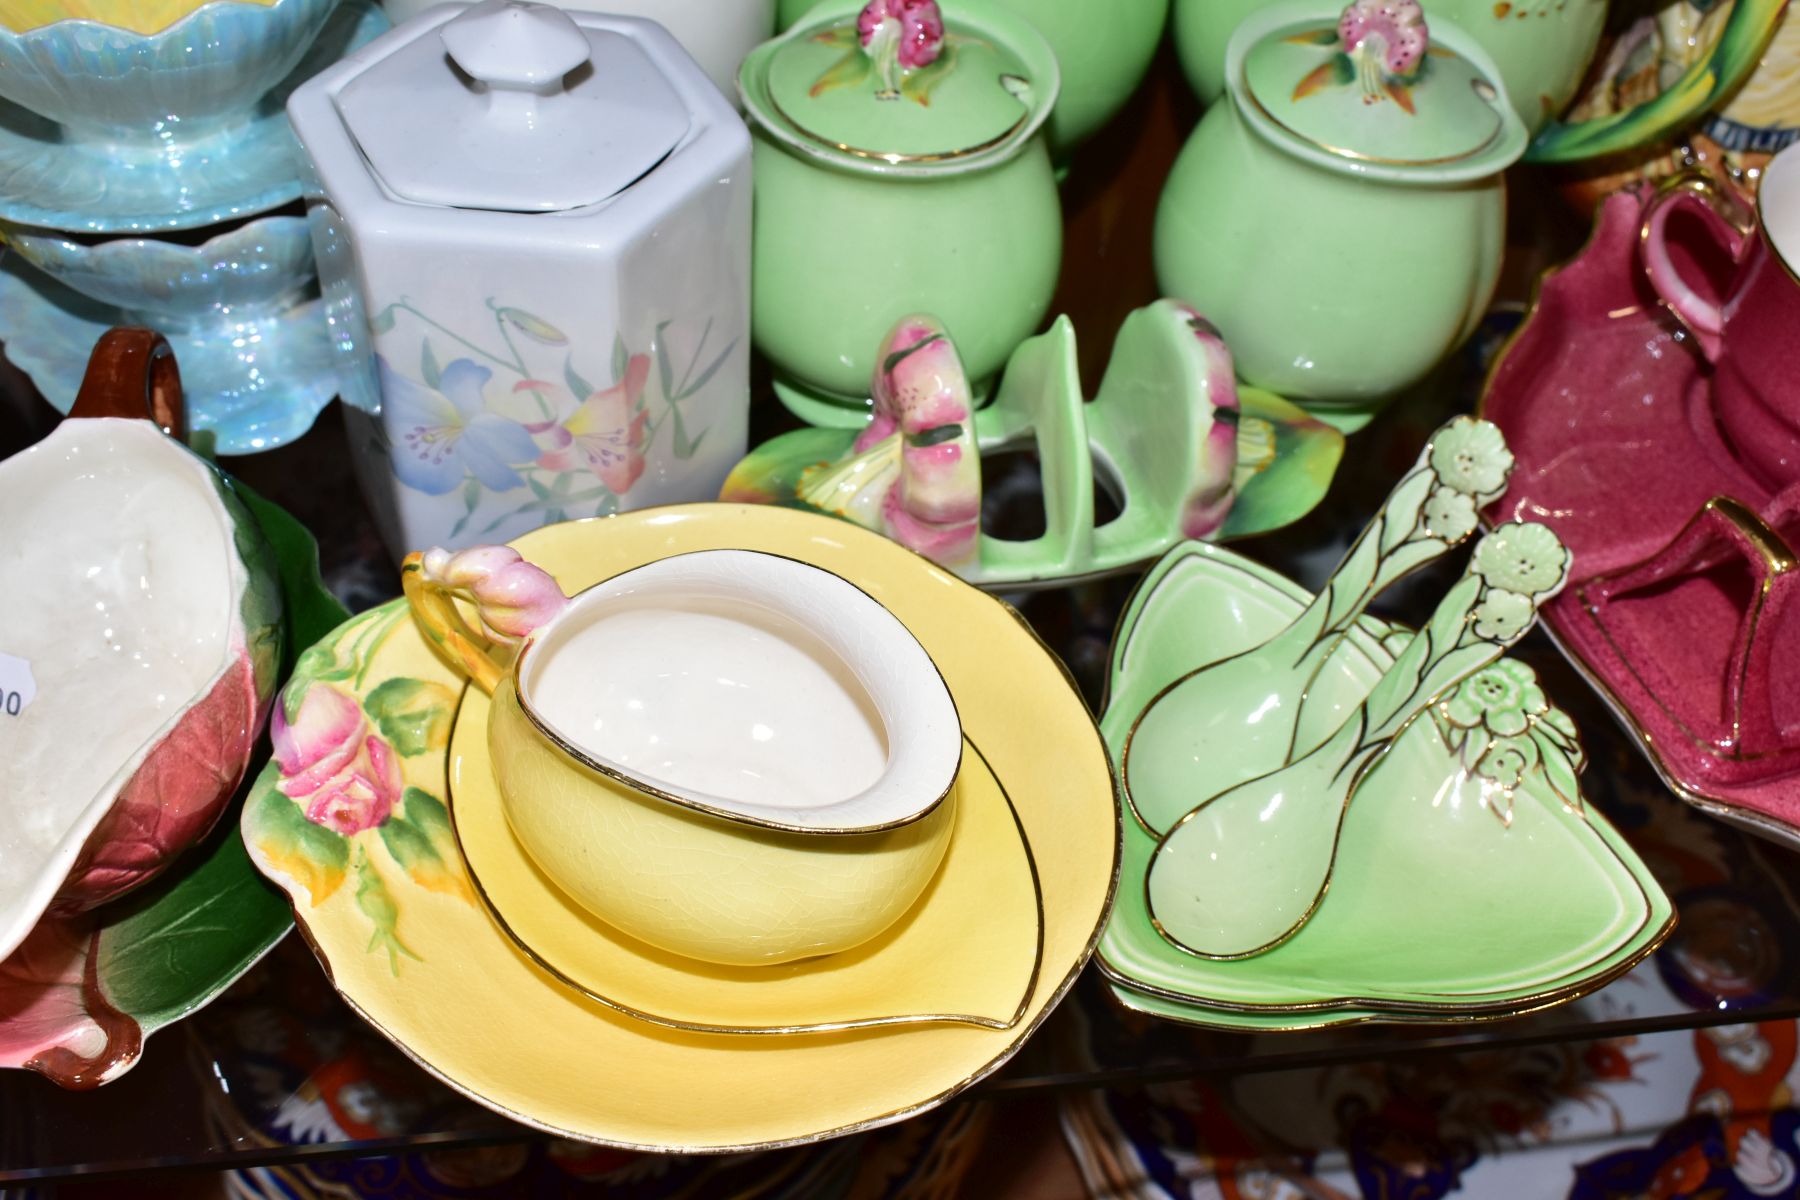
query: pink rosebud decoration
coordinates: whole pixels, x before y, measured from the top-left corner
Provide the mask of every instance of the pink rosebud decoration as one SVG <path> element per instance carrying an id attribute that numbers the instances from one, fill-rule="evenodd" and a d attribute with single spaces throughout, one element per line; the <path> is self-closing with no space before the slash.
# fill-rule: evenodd
<path id="1" fill-rule="evenodd" d="M 880 364 L 872 380 L 873 420 L 856 445 L 859 450 L 896 431 L 901 437 L 901 471 L 883 504 L 887 532 L 899 542 L 941 563 L 955 563 L 971 558 L 976 550 L 981 496 L 979 452 L 974 437 L 971 391 L 959 355 L 942 325 L 931 317 L 914 316 L 902 319 L 884 341 L 876 358 Z"/>
<path id="2" fill-rule="evenodd" d="M 927 66 L 936 61 L 942 50 L 945 32 L 943 21 L 936 0 L 870 0 L 858 15 L 857 28 L 862 47 L 873 55 L 877 54 L 880 40 L 892 39 L 898 63 L 904 69 L 915 69 Z"/>
<path id="3" fill-rule="evenodd" d="M 372 730 L 356 699 L 325 683 L 309 685 L 292 720 L 287 719 L 284 702 L 276 704 L 271 729 L 274 756 L 281 775 L 279 790 L 303 805 L 307 820 L 345 836 L 380 827 L 387 819 L 402 793 L 403 781 L 397 757 L 391 747 Z"/>
<path id="4" fill-rule="evenodd" d="M 521 639 L 559 614 L 568 601 L 553 577 L 538 567 L 523 560 L 516 550 L 506 546 L 480 546 L 454 553 L 435 547 L 423 554 L 421 565 L 424 578 L 469 596 L 477 605 L 480 619 L 487 632 L 502 638 Z"/>
<path id="5" fill-rule="evenodd" d="M 1196 341 L 1202 348 L 1206 363 L 1205 386 L 1211 405 L 1211 424 L 1202 443 L 1196 484 L 1184 501 L 1181 520 L 1182 536 L 1198 541 L 1217 532 L 1228 518 L 1236 500 L 1235 474 L 1238 462 L 1238 437 L 1241 414 L 1232 357 L 1218 328 L 1191 306 L 1178 304 Z"/>
<path id="6" fill-rule="evenodd" d="M 1382 73 L 1390 77 L 1406 79 L 1416 72 L 1428 48 L 1428 32 L 1423 9 L 1417 0 L 1355 0 L 1342 11 L 1338 27 L 1338 35 L 1343 49 L 1357 63 L 1359 76 Z M 1365 94 L 1378 94 L 1365 84 Z"/>

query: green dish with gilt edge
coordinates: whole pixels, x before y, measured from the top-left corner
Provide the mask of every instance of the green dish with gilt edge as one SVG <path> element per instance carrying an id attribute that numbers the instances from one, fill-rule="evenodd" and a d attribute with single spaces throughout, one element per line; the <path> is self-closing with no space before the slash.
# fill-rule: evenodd
<path id="1" fill-rule="evenodd" d="M 1345 817 L 1336 873 L 1315 915 L 1289 940 L 1253 957 L 1222 961 L 1185 952 L 1158 933 L 1145 902 L 1145 875 L 1159 838 L 1124 805 L 1121 888 L 1095 959 L 1122 1004 L 1167 1019 L 1241 1030 L 1301 1029 L 1362 1022 L 1496 1019 L 1572 1000 L 1631 969 L 1673 930 L 1674 908 L 1645 865 L 1606 820 L 1575 796 L 1564 798 L 1536 766 L 1530 743 L 1541 726 L 1569 729 L 1523 664 L 1504 658 L 1445 698 L 1406 732 L 1356 792 Z M 1103 732 L 1116 767 L 1139 715 L 1154 696 L 1186 672 L 1253 647 L 1284 627 L 1311 599 L 1302 588 L 1267 568 L 1209 544 L 1187 543 L 1169 552 L 1149 572 L 1123 613 L 1114 646 Z M 1366 616 L 1325 663 L 1303 703 L 1297 746 L 1312 745 L 1365 696 L 1412 632 Z M 1502 701 L 1481 703 L 1473 690 L 1491 671 Z M 1492 753 L 1503 744 L 1523 754 L 1510 769 Z"/>
<path id="2" fill-rule="evenodd" d="M 67 1089 L 87 1089 L 114 1080 L 136 1063 L 148 1036 L 206 1005 L 240 977 L 292 929 L 293 917 L 285 898 L 262 879 L 245 851 L 235 801 L 220 817 L 211 835 L 148 885 L 90 913 L 65 919 L 45 918 L 16 953 L 0 964 L 0 1067 L 34 1070 Z M 292 670 L 297 649 L 313 644 L 349 615 L 319 580 L 317 546 L 311 534 L 287 512 L 236 484 L 236 494 L 251 511 L 276 555 L 287 623 L 282 678 Z M 270 785 L 272 765 L 243 789 L 249 796 Z"/>

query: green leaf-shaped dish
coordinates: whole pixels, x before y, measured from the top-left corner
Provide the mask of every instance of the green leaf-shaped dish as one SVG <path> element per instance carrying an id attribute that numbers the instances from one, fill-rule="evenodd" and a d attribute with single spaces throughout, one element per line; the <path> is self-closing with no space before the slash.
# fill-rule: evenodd
<path id="1" fill-rule="evenodd" d="M 1673 927 L 1673 907 L 1642 862 L 1604 818 L 1578 802 L 1566 804 L 1540 775 L 1526 775 L 1502 812 L 1492 785 L 1464 767 L 1433 719 L 1417 721 L 1355 793 L 1345 819 L 1335 875 L 1317 912 L 1291 940 L 1255 957 L 1223 962 L 1186 953 L 1161 936 L 1146 911 L 1144 879 L 1157 838 L 1125 808 L 1123 866 L 1117 904 L 1100 943 L 1097 960 L 1124 1000 L 1148 1012 L 1209 1024 L 1247 1028 L 1305 1028 L 1353 1021 L 1500 1017 L 1572 999 L 1624 972 L 1652 950 Z M 1259 644 L 1301 611 L 1309 596 L 1295 584 L 1268 569 L 1214 546 L 1189 542 L 1168 553 L 1150 572 L 1121 619 L 1102 729 L 1116 764 L 1138 714 L 1161 689 L 1187 671 Z M 1311 746 L 1367 693 L 1409 633 L 1366 618 L 1322 669 L 1301 712 L 1299 745 Z"/>

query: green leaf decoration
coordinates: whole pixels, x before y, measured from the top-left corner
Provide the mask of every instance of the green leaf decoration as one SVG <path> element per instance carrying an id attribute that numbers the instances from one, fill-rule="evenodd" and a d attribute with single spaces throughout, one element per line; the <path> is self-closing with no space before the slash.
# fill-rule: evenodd
<path id="1" fill-rule="evenodd" d="M 720 499 L 729 502 L 772 504 L 809 511 L 819 511 L 798 498 L 798 490 L 807 470 L 836 463 L 848 453 L 854 444 L 858 430 L 805 428 L 780 435 L 756 447 L 732 469 L 721 489 Z"/>
<path id="2" fill-rule="evenodd" d="M 363 701 L 364 712 L 374 720 L 382 735 L 404 757 L 415 757 L 447 747 L 458 695 L 439 683 L 407 678 L 392 678 L 381 683 Z"/>
<path id="3" fill-rule="evenodd" d="M 735 338 L 691 381 L 684 381 L 679 393 L 672 400 L 685 400 L 703 389 L 726 362 L 736 344 Z"/>
<path id="4" fill-rule="evenodd" d="M 630 355 L 622 336 L 616 333 L 612 352 L 611 363 L 613 383 L 616 384 L 624 380 L 629 370 Z"/>
<path id="5" fill-rule="evenodd" d="M 374 316 L 370 322 L 371 332 L 375 334 L 383 334 L 391 331 L 396 325 L 395 305 L 389 305 Z"/>
<path id="6" fill-rule="evenodd" d="M 328 634 L 350 617 L 348 610 L 327 590 L 320 575 L 317 544 L 308 530 L 290 514 L 240 483 L 233 483 L 237 495 L 256 518 L 274 555 L 275 565 L 283 595 L 283 605 L 288 631 L 282 667 L 299 672 L 296 656 L 303 661 L 302 647 L 309 655 Z M 342 674 L 314 674 L 316 678 L 345 678 L 355 669 L 352 664 L 343 664 Z"/>
<path id="7" fill-rule="evenodd" d="M 964 426 L 959 423 L 950 423 L 921 431 L 918 433 L 905 435 L 906 444 L 915 448 L 927 448 L 954 440 L 962 435 Z"/>
<path id="8" fill-rule="evenodd" d="M 809 96 L 817 97 L 825 92 L 841 88 L 861 86 L 868 80 L 873 70 L 873 59 L 862 51 L 860 45 L 853 46 L 819 77 L 809 89 Z"/>
<path id="9" fill-rule="evenodd" d="M 222 471 L 214 475 L 215 488 L 231 519 L 235 549 L 246 570 L 248 584 L 240 603 L 239 614 L 247 639 L 246 649 L 251 661 L 254 678 L 273 688 L 284 653 L 283 597 L 274 550 L 260 524 L 236 491 L 232 482 Z"/>
<path id="10" fill-rule="evenodd" d="M 462 868 L 448 811 L 441 801 L 420 789 L 410 786 L 404 793 L 401 813 L 381 826 L 381 837 L 389 853 L 415 883 L 428 890 L 458 897 L 473 904 L 474 897 L 470 884 Z"/>
<path id="11" fill-rule="evenodd" d="M 1383 557 L 1390 554 L 1415 533 L 1418 527 L 1421 510 L 1437 482 L 1436 476 L 1430 470 L 1422 470 L 1414 473 L 1398 486 L 1391 509 L 1392 519 L 1385 525 L 1380 542 L 1380 552 Z"/>
<path id="12" fill-rule="evenodd" d="M 566 381 L 577 402 L 583 401 L 590 396 L 594 394 L 595 390 L 575 369 L 573 365 L 573 353 L 565 361 L 564 373 Z"/>
<path id="13" fill-rule="evenodd" d="M 460 534 L 472 518 L 481 498 L 484 489 L 479 479 L 472 475 L 466 479 L 462 489 L 462 499 L 466 510 L 451 529 L 452 539 Z"/>
<path id="14" fill-rule="evenodd" d="M 1262 457 L 1259 465 L 1246 467 L 1246 457 L 1240 449 L 1240 472 L 1233 474 L 1237 498 L 1213 540 L 1224 541 L 1274 530 L 1302 518 L 1322 500 L 1341 459 L 1345 444 L 1345 435 L 1277 395 L 1242 385 L 1238 389 L 1240 409 L 1240 448 L 1247 438 L 1272 437 L 1274 452 Z"/>
<path id="15" fill-rule="evenodd" d="M 421 342 L 421 381 L 429 388 L 435 391 L 439 389 L 441 382 L 441 370 L 428 338 Z"/>
<path id="16" fill-rule="evenodd" d="M 1323 27 L 1281 39 L 1284 43 L 1307 45 L 1335 45 L 1339 41 L 1335 24 Z"/>
<path id="17" fill-rule="evenodd" d="M 259 789 L 248 802 L 245 833 L 260 855 L 278 871 L 299 883 L 306 891 L 310 904 L 315 907 L 330 897 L 344 881 L 349 859 L 349 841 L 336 832 L 309 821 L 298 804 L 277 789 L 272 766 L 259 781 Z"/>
<path id="18" fill-rule="evenodd" d="M 1492 735 L 1484 725 L 1471 728 L 1458 730 L 1459 735 L 1458 744 L 1451 748 L 1458 750 L 1461 763 L 1468 769 L 1474 771 L 1492 743 Z"/>
<path id="19" fill-rule="evenodd" d="M 516 307 L 504 306 L 496 310 L 499 318 L 534 340 L 547 345 L 559 346 L 568 344 L 568 337 L 554 326 L 532 314 Z"/>
<path id="20" fill-rule="evenodd" d="M 149 1031 L 192 1012 L 257 959 L 286 932 L 292 919 L 285 899 L 256 872 L 234 822 L 227 821 L 206 842 L 187 853 L 157 880 L 134 892 L 110 909 L 107 922 L 99 931 L 98 972 L 109 1000 Z"/>
<path id="21" fill-rule="evenodd" d="M 1302 78 L 1293 91 L 1291 100 L 1298 101 L 1317 93 L 1335 82 L 1342 82 L 1336 79 L 1335 60 L 1319 66 Z"/>
<path id="22" fill-rule="evenodd" d="M 1578 775 L 1580 768 L 1578 761 L 1572 757 L 1558 741 L 1541 736 L 1544 725 L 1540 723 L 1534 727 L 1534 737 L 1539 751 L 1540 767 L 1547 783 L 1568 810 L 1577 813 L 1586 812 L 1581 800 Z"/>
<path id="23" fill-rule="evenodd" d="M 416 961 L 423 961 L 400 940 L 397 931 L 399 909 L 384 881 L 365 853 L 358 847 L 355 866 L 357 881 L 355 896 L 357 907 L 375 926 L 366 952 L 372 953 L 380 948 L 388 953 L 391 974 L 399 974 L 399 956 L 403 955 Z"/>
<path id="24" fill-rule="evenodd" d="M 932 89 L 954 70 L 955 49 L 947 40 L 939 57 L 927 66 L 908 71 L 902 81 L 901 92 L 903 96 L 928 108 Z"/>
<path id="25" fill-rule="evenodd" d="M 662 394 L 665 400 L 671 402 L 675 399 L 674 395 L 673 370 L 664 333 L 672 322 L 664 321 L 655 326 L 654 339 L 654 348 Z"/>

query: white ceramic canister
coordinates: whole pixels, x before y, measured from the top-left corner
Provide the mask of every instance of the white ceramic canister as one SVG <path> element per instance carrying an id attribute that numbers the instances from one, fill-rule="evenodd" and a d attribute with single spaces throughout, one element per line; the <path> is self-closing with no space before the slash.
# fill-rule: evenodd
<path id="1" fill-rule="evenodd" d="M 547 5 L 490 0 L 476 6 L 440 5 L 388 33 L 295 90 L 288 109 L 306 161 L 308 211 L 361 481 L 391 551 L 503 541 L 553 521 L 712 497 L 747 445 L 749 346 L 750 137 L 735 111 L 664 27 L 642 19 L 567 12 Z"/>
<path id="2" fill-rule="evenodd" d="M 735 81 L 739 66 L 749 50 L 774 34 L 777 0 L 556 0 L 559 7 L 654 19 L 670 31 L 726 96 L 736 98 Z M 382 6 L 395 25 L 407 21 L 429 8 L 433 0 L 382 0 Z"/>

